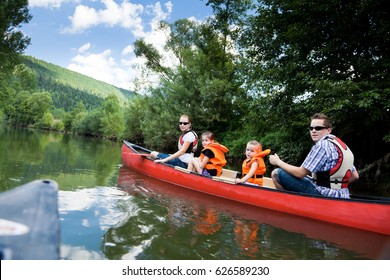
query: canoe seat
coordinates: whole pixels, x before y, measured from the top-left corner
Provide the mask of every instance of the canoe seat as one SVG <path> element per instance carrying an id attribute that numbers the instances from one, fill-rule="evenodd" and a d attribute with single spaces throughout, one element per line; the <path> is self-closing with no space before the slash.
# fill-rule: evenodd
<path id="1" fill-rule="evenodd" d="M 263 186 L 259 186 L 258 184 L 247 183 L 249 182 L 241 183 L 243 184 L 252 186 L 256 187 L 260 187 L 276 189 L 276 188 L 271 178 L 267 177 L 263 177 Z"/>
<path id="2" fill-rule="evenodd" d="M 222 168 L 222 172 L 221 177 L 224 177 L 236 179 L 238 174 L 238 172 L 233 170 L 223 169 Z"/>
<path id="3" fill-rule="evenodd" d="M 235 178 L 233 178 L 225 177 L 221 175 L 222 176 L 217 177 L 219 176 L 214 176 L 211 178 L 215 181 L 216 181 L 232 184 L 236 184 L 235 182 Z"/>
<path id="4" fill-rule="evenodd" d="M 236 184 L 235 179 L 237 178 L 238 172 L 233 170 L 223 169 L 222 168 L 222 172 L 220 176 L 214 176 L 211 178 L 215 181 L 218 181 L 227 183 L 232 184 Z"/>
<path id="5" fill-rule="evenodd" d="M 268 177 L 263 177 L 263 187 L 276 189 L 276 188 L 272 180 L 272 178 Z"/>
<path id="6" fill-rule="evenodd" d="M 238 172 L 233 170 L 223 169 L 221 176 L 214 176 L 211 178 L 215 181 L 217 181 L 232 184 L 236 184 L 235 179 L 237 178 Z M 263 177 L 263 187 L 276 189 L 273 182 L 271 178 L 267 177 Z M 192 172 L 189 170 L 175 165 L 175 169 L 184 173 L 190 174 Z M 259 186 L 254 184 L 253 184 L 255 186 Z"/>

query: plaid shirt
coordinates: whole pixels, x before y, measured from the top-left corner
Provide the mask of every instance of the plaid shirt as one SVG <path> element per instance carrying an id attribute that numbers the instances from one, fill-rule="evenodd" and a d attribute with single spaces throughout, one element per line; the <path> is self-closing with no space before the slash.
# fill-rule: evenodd
<path id="1" fill-rule="evenodd" d="M 339 157 L 336 146 L 326 139 L 326 136 L 321 139 L 314 145 L 302 164 L 301 166 L 315 174 L 319 171 L 327 171 L 336 165 Z M 315 184 L 318 191 L 324 196 L 344 198 L 349 198 L 349 192 L 348 188 L 340 189 L 332 189 L 327 187 L 319 186 Z"/>
<path id="2" fill-rule="evenodd" d="M 330 170 L 334 166 L 335 166 L 339 157 L 337 150 L 334 144 L 325 139 L 328 135 L 321 139 L 314 145 L 302 164 L 301 166 L 315 174 L 319 171 L 326 171 Z"/>

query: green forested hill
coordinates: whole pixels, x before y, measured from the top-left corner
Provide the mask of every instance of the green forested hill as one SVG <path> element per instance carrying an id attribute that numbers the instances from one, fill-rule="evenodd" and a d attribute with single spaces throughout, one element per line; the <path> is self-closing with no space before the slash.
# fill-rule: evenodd
<path id="1" fill-rule="evenodd" d="M 62 108 L 66 111 L 69 111 L 73 109 L 79 101 L 82 101 L 86 108 L 92 109 L 98 107 L 107 96 L 114 95 L 117 97 L 120 103 L 124 104 L 128 99 L 133 97 L 136 93 L 123 89 L 119 88 L 101 81 L 99 81 L 87 76 L 61 67 L 29 56 L 24 56 L 24 64 L 36 74 L 39 90 L 48 92 L 51 94 L 53 101 L 53 105 L 57 108 Z"/>

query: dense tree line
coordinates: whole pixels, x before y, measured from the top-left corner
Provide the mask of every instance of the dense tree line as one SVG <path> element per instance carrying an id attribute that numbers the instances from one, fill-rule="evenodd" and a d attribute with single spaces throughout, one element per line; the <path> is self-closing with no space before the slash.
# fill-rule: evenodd
<path id="1" fill-rule="evenodd" d="M 323 112 L 334 119 L 334 133 L 346 141 L 354 152 L 356 164 L 369 185 L 374 181 L 387 187 L 389 180 L 390 123 L 389 60 L 389 17 L 384 0 L 377 1 L 335 0 L 325 2 L 269 0 L 263 1 L 237 0 L 210 1 L 206 3 L 213 8 L 214 17 L 205 23 L 198 25 L 186 20 L 177 21 L 169 27 L 172 33 L 166 49 L 177 56 L 180 65 L 174 69 L 162 68 L 161 55 L 153 47 L 140 40 L 135 43 L 136 54 L 148 59 L 148 69 L 161 75 L 160 87 L 151 90 L 147 96 L 134 100 L 127 110 L 126 137 L 161 150 L 174 149 L 177 136 L 176 125 L 178 116 L 183 112 L 193 116 L 195 131 L 211 130 L 216 133 L 219 140 L 230 148 L 230 158 L 239 157 L 247 141 L 254 138 L 260 140 L 265 148 L 270 148 L 290 163 L 300 164 L 312 145 L 307 128 L 310 116 L 317 112 Z"/>
<path id="2" fill-rule="evenodd" d="M 40 75 L 38 78 L 38 85 L 39 89 L 45 91 L 50 92 L 53 100 L 53 106 L 56 108 L 61 108 L 65 111 L 69 112 L 74 109 L 79 102 L 83 102 L 87 110 L 90 110 L 101 106 L 103 98 L 97 96 L 84 91 L 55 81 L 51 78 Z"/>
<path id="3" fill-rule="evenodd" d="M 49 130 L 54 130 L 112 139 L 117 139 L 123 130 L 123 105 L 115 95 L 111 95 L 103 99 L 98 97 L 70 87 L 50 81 L 46 81 L 40 89 L 38 85 L 39 81 L 34 72 L 23 64 L 15 66 L 13 73 L 12 79 L 3 82 L 8 89 L 12 92 L 2 107 L 3 121 L 14 126 L 31 127 Z M 66 102 L 72 102 L 68 108 L 63 108 Z M 58 98 L 62 98 L 65 102 L 58 102 Z M 44 87 L 49 91 L 41 91 Z M 57 100 L 57 104 L 53 103 Z"/>
<path id="4" fill-rule="evenodd" d="M 230 148 L 229 157 L 232 164 L 241 160 L 246 142 L 252 139 L 261 141 L 264 148 L 270 148 L 291 164 L 300 164 L 312 145 L 307 128 L 310 116 L 317 112 L 322 112 L 334 119 L 334 133 L 347 142 L 355 154 L 355 163 L 362 173 L 360 183 L 388 188 L 390 151 L 389 36 L 390 24 L 385 0 L 333 0 L 324 2 L 301 0 L 286 1 L 280 0 L 210 0 L 205 3 L 213 8 L 214 16 L 204 23 L 198 23 L 188 20 L 179 20 L 171 24 L 161 23 L 160 27 L 171 33 L 164 50 L 171 54 L 177 62 L 177 66 L 167 67 L 163 60 L 163 54 L 142 39 L 134 44 L 135 54 L 146 59 L 146 70 L 160 76 L 160 83 L 143 95 L 137 95 L 125 104 L 113 96 L 106 96 L 101 105 L 91 106 L 89 101 L 80 99 L 75 107 L 66 113 L 53 89 L 37 92 L 39 82 L 29 70 L 19 65 L 12 69 L 12 79 L 3 80 L 0 98 L 6 101 L 2 107 L 6 119 L 21 123 L 85 134 L 114 139 L 127 139 L 150 148 L 169 152 L 175 149 L 178 133 L 177 119 L 184 113 L 192 117 L 195 130 L 199 133 L 209 129 L 217 135 L 217 140 Z M 45 102 L 47 110 L 38 114 L 34 110 L 36 102 Z"/>
<path id="5" fill-rule="evenodd" d="M 62 91 L 64 91 L 64 95 L 72 95 L 63 97 L 65 98 L 82 100 L 88 108 L 96 107 L 99 103 L 98 99 L 101 100 L 111 95 L 116 95 L 123 105 L 129 97 L 130 99 L 134 94 L 134 92 L 119 88 L 101 81 L 96 80 L 92 78 L 47 62 L 42 61 L 29 56 L 23 56 L 23 64 L 25 65 L 34 72 L 38 81 L 38 86 L 40 90 L 52 92 L 53 94 L 62 95 Z M 67 111 L 73 107 L 66 108 L 61 104 L 55 106 L 63 108 Z"/>
<path id="6" fill-rule="evenodd" d="M 8 95 L 1 104 L 2 118 L 5 123 L 10 125 L 60 131 L 113 139 L 117 139 L 121 131 L 118 131 L 118 126 L 121 130 L 123 121 L 123 107 L 124 101 L 120 102 L 117 95 L 109 95 L 103 99 L 101 97 L 54 80 L 50 75 L 45 76 L 41 73 L 47 73 L 47 69 L 44 67 L 39 71 L 35 71 L 36 68 L 31 68 L 22 63 L 14 66 L 13 70 L 8 75 L 8 79 L 2 81 L 2 87 L 8 91 Z M 118 114 L 121 114 L 121 120 L 114 119 Z M 116 127 L 111 123 L 106 120 L 112 120 Z"/>

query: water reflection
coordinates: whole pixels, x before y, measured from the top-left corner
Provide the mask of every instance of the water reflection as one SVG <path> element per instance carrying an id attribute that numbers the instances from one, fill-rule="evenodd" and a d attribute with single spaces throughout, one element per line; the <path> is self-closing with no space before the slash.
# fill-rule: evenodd
<path id="1" fill-rule="evenodd" d="M 0 128 L 0 148 L 2 152 L 0 159 L 0 191 L 4 191 L 33 180 L 49 178 L 56 181 L 62 190 L 68 189 L 73 190 L 82 187 L 87 187 L 104 186 L 116 175 L 117 167 L 120 162 L 120 144 L 89 138 L 85 138 L 57 133 L 47 132 L 42 132 L 34 130 L 10 128 Z"/>
<path id="2" fill-rule="evenodd" d="M 240 246 L 240 250 L 250 257 L 255 258 L 260 249 L 258 237 L 260 225 L 255 222 L 236 220 L 234 229 L 235 235 L 235 239 L 236 243 Z"/>
<path id="3" fill-rule="evenodd" d="M 107 258 L 114 259 L 123 259 L 127 258 L 138 259 L 368 259 L 388 259 L 390 252 L 390 237 L 374 233 L 343 227 L 249 206 L 217 198 L 170 185 L 144 176 L 126 168 L 122 167 L 119 171 L 118 185 L 135 199 L 131 202 L 137 204 L 139 213 L 132 216 L 119 227 L 110 228 L 105 235 L 105 241 L 118 245 L 104 250 Z"/>
<path id="4" fill-rule="evenodd" d="M 351 229 L 248 206 L 177 187 L 155 180 L 120 166 L 120 144 L 85 138 L 53 133 L 44 133 L 32 130 L 0 129 L 0 192 L 34 180 L 47 178 L 57 181 L 60 187 L 59 198 L 59 207 L 61 223 L 61 258 L 66 259 L 210 259 L 390 259 L 389 236 Z"/>
<path id="5" fill-rule="evenodd" d="M 90 189 L 80 189 L 76 191 L 59 191 L 59 211 L 61 222 L 61 233 L 62 239 L 61 254 L 61 258 L 68 259 L 106 259 L 101 249 L 102 237 L 108 229 L 119 226 L 122 221 L 127 220 L 129 215 L 132 213 L 131 208 L 125 207 L 130 204 L 131 197 L 124 192 L 112 187 L 98 187 Z"/>

